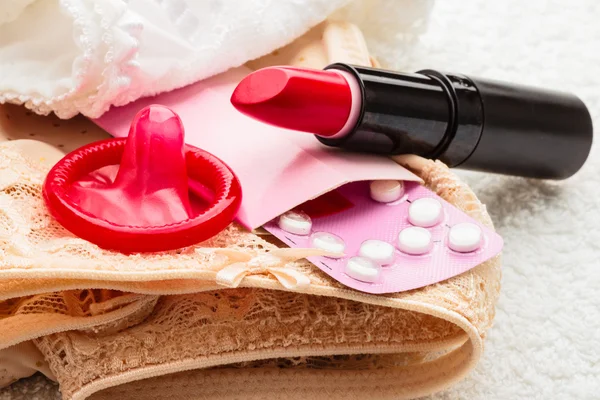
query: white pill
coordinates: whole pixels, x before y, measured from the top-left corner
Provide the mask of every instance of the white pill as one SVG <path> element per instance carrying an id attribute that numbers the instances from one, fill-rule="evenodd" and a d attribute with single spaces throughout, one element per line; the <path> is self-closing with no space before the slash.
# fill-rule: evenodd
<path id="1" fill-rule="evenodd" d="M 364 282 L 376 282 L 380 274 L 381 270 L 381 266 L 369 259 L 362 257 L 356 256 L 348 259 L 345 269 L 345 273 L 349 276 L 357 280 Z"/>
<path id="2" fill-rule="evenodd" d="M 408 218 L 410 223 L 416 226 L 425 227 L 431 227 L 437 224 L 441 221 L 443 211 L 441 203 L 437 200 L 432 198 L 423 198 L 412 201 L 408 211 Z"/>
<path id="3" fill-rule="evenodd" d="M 278 224 L 281 229 L 287 232 L 298 235 L 308 235 L 311 231 L 312 225 L 312 221 L 310 217 L 306 213 L 299 211 L 294 211 L 293 210 L 282 214 L 279 218 Z"/>
<path id="4" fill-rule="evenodd" d="M 334 258 L 338 258 L 343 257 L 343 254 L 346 248 L 346 245 L 342 238 L 336 235 L 330 233 L 324 232 L 316 232 L 311 235 L 310 242 L 311 247 L 323 250 L 334 253 L 340 253 L 340 257 L 331 257 Z"/>
<path id="5" fill-rule="evenodd" d="M 471 252 L 477 250 L 481 245 L 483 233 L 480 227 L 472 223 L 460 223 L 453 226 L 450 230 L 448 238 L 448 244 L 449 248 L 455 251 L 463 253 Z"/>
<path id="6" fill-rule="evenodd" d="M 428 230 L 421 227 L 408 227 L 401 231 L 398 238 L 398 248 L 404 253 L 412 255 L 421 255 L 430 251 L 432 247 L 432 235 Z"/>
<path id="7" fill-rule="evenodd" d="M 381 240 L 371 239 L 372 240 L 367 240 L 361 244 L 359 251 L 359 256 L 367 258 L 381 265 L 391 264 L 394 260 L 395 247 L 390 244 Z"/>
<path id="8" fill-rule="evenodd" d="M 378 202 L 386 203 L 393 202 L 400 199 L 404 194 L 404 184 L 402 181 L 392 180 L 377 180 L 370 183 L 370 195 L 372 199 Z"/>

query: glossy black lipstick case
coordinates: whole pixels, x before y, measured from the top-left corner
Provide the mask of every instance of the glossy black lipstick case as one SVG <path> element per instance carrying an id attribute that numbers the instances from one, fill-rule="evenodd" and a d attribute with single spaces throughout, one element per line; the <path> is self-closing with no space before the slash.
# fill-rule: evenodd
<path id="1" fill-rule="evenodd" d="M 433 159 L 438 159 L 453 167 L 534 178 L 553 179 L 565 179 L 579 170 L 588 156 L 593 138 L 593 129 L 590 115 L 584 103 L 577 97 L 571 94 L 435 71 L 423 70 L 413 74 L 402 73 L 338 63 L 325 68 L 342 70 L 351 73 L 357 80 L 362 90 L 362 107 L 357 124 L 351 132 L 342 138 L 331 139 L 317 136 L 322 143 L 351 150 L 392 155 L 399 154 L 414 154 Z"/>

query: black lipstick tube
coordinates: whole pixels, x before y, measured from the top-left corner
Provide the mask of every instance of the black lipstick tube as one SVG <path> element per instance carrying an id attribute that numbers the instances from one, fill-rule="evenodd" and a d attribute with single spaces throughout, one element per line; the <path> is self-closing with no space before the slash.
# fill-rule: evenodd
<path id="1" fill-rule="evenodd" d="M 346 71 L 355 77 L 361 88 L 362 106 L 356 126 L 345 137 L 332 139 L 316 136 L 324 144 L 356 151 L 391 155 L 413 154 L 432 159 L 438 159 L 453 167 L 541 179 L 565 179 L 577 172 L 583 165 L 590 151 L 593 138 L 593 129 L 590 115 L 584 103 L 577 97 L 571 94 L 429 70 L 422 70 L 415 74 L 409 74 L 337 63 L 325 68 Z"/>

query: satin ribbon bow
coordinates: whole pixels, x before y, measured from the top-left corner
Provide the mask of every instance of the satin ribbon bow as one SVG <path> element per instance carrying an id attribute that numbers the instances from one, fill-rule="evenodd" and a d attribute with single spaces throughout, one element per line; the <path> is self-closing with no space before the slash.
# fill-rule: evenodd
<path id="1" fill-rule="evenodd" d="M 218 271 L 216 278 L 216 282 L 221 285 L 231 287 L 237 287 L 242 282 L 243 278 L 249 275 L 262 274 L 271 274 L 286 288 L 291 290 L 304 288 L 310 285 L 310 279 L 304 274 L 286 265 L 290 263 L 307 257 L 316 256 L 340 256 L 340 254 L 328 252 L 323 250 L 298 248 L 299 249 L 286 248 L 282 249 L 277 249 L 253 257 L 248 254 L 226 249 L 219 249 L 218 253 L 225 255 L 235 262 L 217 267 Z"/>

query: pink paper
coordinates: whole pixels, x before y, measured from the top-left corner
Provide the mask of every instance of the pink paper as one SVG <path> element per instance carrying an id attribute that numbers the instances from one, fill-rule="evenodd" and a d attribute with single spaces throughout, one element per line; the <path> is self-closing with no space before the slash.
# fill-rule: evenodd
<path id="1" fill-rule="evenodd" d="M 115 137 L 127 136 L 131 120 L 140 109 L 151 104 L 161 104 L 171 108 L 180 115 L 186 130 L 186 142 L 210 152 L 222 159 L 232 168 L 240 180 L 243 192 L 243 200 L 237 220 L 249 229 L 254 229 L 296 206 L 349 182 L 382 179 L 421 181 L 418 177 L 388 158 L 382 156 L 350 153 L 326 147 L 309 134 L 280 129 L 263 124 L 241 114 L 230 104 L 230 97 L 237 83 L 251 71 L 243 66 L 196 84 L 151 98 L 142 99 L 125 106 L 112 109 L 95 122 Z"/>
<path id="2" fill-rule="evenodd" d="M 364 181 L 343 186 L 338 191 L 355 205 L 352 208 L 330 216 L 313 219 L 312 232 L 326 232 L 334 234 L 342 238 L 346 244 L 345 257 L 338 259 L 323 257 L 308 257 L 310 261 L 324 272 L 344 285 L 363 292 L 379 294 L 411 290 L 442 281 L 465 272 L 498 254 L 502 249 L 503 241 L 500 236 L 442 199 L 430 190 L 416 183 L 406 183 L 406 197 L 401 201 L 385 204 L 375 202 L 369 196 L 369 185 Z M 408 210 L 411 201 L 425 197 L 435 198 L 442 204 L 444 217 L 440 223 L 428 229 L 432 235 L 433 247 L 427 254 L 415 256 L 403 253 L 397 249 L 397 242 L 400 231 L 413 225 L 408 221 Z M 381 275 L 375 283 L 369 283 L 358 281 L 345 273 L 345 266 L 349 258 L 357 256 L 362 243 L 370 239 L 377 239 L 389 243 L 396 248 L 395 259 L 393 263 L 382 267 Z M 471 253 L 458 253 L 448 248 L 448 233 L 451 227 L 462 222 L 468 222 L 478 225 L 484 234 L 481 248 Z M 273 234 L 289 246 L 297 248 L 310 248 L 310 237 L 291 234 L 282 230 L 274 221 L 265 225 L 265 229 Z"/>

